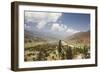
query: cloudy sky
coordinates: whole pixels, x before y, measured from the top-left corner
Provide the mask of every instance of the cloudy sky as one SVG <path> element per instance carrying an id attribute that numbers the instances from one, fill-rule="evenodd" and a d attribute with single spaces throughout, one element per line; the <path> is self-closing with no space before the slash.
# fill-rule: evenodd
<path id="1" fill-rule="evenodd" d="M 78 32 L 82 32 L 90 30 L 90 14 L 86 14 L 72 13 L 61 13 L 57 12 L 59 13 L 55 12 L 43 12 L 29 11 L 25 11 L 24 16 L 24 29 L 30 31 L 34 31 L 32 32 L 37 31 L 41 31 L 41 33 L 48 33 L 53 36 L 61 36 L 59 37 L 69 36 L 73 34 Z"/>

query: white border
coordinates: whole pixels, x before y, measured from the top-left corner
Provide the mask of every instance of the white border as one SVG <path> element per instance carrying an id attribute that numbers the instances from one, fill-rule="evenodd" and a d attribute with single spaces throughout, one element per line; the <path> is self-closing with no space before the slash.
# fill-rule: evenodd
<path id="1" fill-rule="evenodd" d="M 95 39 L 94 41 L 95 37 L 95 30 L 94 32 L 95 28 L 95 10 L 93 9 L 94 10 L 90 9 L 86 9 L 72 8 L 55 7 L 51 7 L 37 6 L 29 6 L 25 5 L 27 6 L 21 5 L 19 7 L 19 16 L 18 14 L 19 18 L 18 17 L 19 21 L 19 50 L 18 48 L 19 52 L 19 57 L 18 55 L 19 59 L 19 62 L 18 60 L 19 64 L 19 68 L 29 68 L 27 67 L 32 68 L 30 67 L 34 68 L 37 67 L 41 67 L 56 66 L 71 65 L 76 65 L 91 64 L 95 64 Z M 47 11 L 62 12 L 68 12 L 73 13 L 71 12 L 76 13 L 89 13 L 91 16 L 90 22 L 91 20 L 90 24 L 91 22 L 91 28 L 90 26 L 91 32 L 91 40 L 89 41 L 93 42 L 91 44 L 91 52 L 90 50 L 91 54 L 91 58 L 90 59 L 86 59 L 82 60 L 84 59 L 80 60 L 65 60 L 61 61 L 63 60 L 55 61 L 44 61 L 30 62 L 24 62 L 24 10 L 29 10 L 34 11 L 32 10 L 37 11 Z"/>

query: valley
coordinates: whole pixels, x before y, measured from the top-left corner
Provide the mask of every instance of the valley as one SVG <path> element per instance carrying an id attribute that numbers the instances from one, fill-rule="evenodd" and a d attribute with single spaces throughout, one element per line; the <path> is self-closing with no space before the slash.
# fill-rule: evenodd
<path id="1" fill-rule="evenodd" d="M 61 40 L 57 38 L 55 40 L 55 37 L 43 34 L 41 34 L 38 32 L 32 33 L 28 31 L 25 31 L 24 36 L 24 50 L 25 48 L 24 57 L 24 61 L 45 61 L 52 60 L 50 61 L 55 60 L 65 60 L 80 59 L 86 59 L 90 58 L 90 31 L 83 32 L 79 32 L 72 35 L 63 39 L 64 40 Z"/>

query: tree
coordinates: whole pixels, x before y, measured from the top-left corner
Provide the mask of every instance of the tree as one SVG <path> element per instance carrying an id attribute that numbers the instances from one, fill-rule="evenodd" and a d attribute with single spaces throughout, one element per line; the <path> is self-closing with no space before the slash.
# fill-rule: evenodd
<path id="1" fill-rule="evenodd" d="M 69 46 L 66 50 L 66 55 L 67 59 L 72 59 L 73 57 L 72 52 L 72 48 Z"/>

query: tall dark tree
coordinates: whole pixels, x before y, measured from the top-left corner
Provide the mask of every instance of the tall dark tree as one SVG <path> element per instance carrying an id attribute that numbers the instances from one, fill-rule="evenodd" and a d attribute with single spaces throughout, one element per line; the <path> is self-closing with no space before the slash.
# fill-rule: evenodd
<path id="1" fill-rule="evenodd" d="M 66 51 L 66 55 L 67 59 L 72 59 L 73 57 L 72 52 L 72 48 L 69 46 Z"/>
<path id="2" fill-rule="evenodd" d="M 61 51 L 62 51 L 61 47 L 62 43 L 61 45 L 61 40 L 59 40 L 59 44 L 58 51 L 60 60 L 61 58 Z"/>

